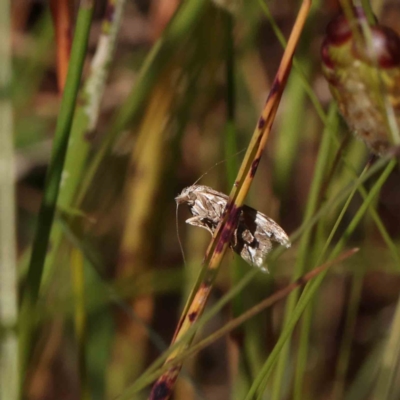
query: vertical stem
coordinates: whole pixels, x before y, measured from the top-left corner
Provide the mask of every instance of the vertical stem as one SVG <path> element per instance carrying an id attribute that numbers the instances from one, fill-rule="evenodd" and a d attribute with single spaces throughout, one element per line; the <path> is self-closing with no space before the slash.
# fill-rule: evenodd
<path id="1" fill-rule="evenodd" d="M 60 93 L 62 93 L 64 89 L 67 75 L 71 48 L 71 43 L 72 11 L 69 0 L 50 0 L 50 6 L 53 17 L 55 33 L 56 47 L 57 55 L 56 53 L 57 65 L 57 80 Z"/>
<path id="2" fill-rule="evenodd" d="M 125 0 L 107 0 L 108 11 L 102 21 L 101 31 L 96 50 L 91 62 L 90 72 L 81 91 L 79 105 L 75 114 L 68 146 L 69 151 L 65 161 L 63 173 L 68 179 L 64 180 L 58 199 L 58 206 L 65 209 L 77 207 L 75 200 L 76 195 L 82 188 L 80 184 L 89 153 L 94 144 L 85 137 L 94 130 L 98 121 L 101 102 L 111 66 L 125 4 Z M 62 229 L 59 224 L 55 224 L 51 231 L 49 251 L 47 255 L 42 285 L 46 285 L 53 272 L 63 234 Z"/>
<path id="3" fill-rule="evenodd" d="M 338 360 L 336 367 L 333 394 L 333 399 L 340 399 L 344 398 L 345 381 L 348 370 L 354 331 L 356 323 L 357 313 L 359 307 L 362 289 L 364 271 L 357 267 L 353 273 L 352 284 L 349 301 L 346 312 L 346 317 L 344 329 L 344 333 L 342 336 L 339 353 Z"/>
<path id="4" fill-rule="evenodd" d="M 71 252 L 71 275 L 73 284 L 74 300 L 75 309 L 74 314 L 75 331 L 78 350 L 78 367 L 80 382 L 80 400 L 87 400 L 91 399 L 87 377 L 86 348 L 87 324 L 85 305 L 85 288 L 84 265 L 84 260 L 83 255 L 79 249 L 73 248 Z"/>
<path id="5" fill-rule="evenodd" d="M 328 123 L 324 130 L 322 141 L 319 148 L 317 160 L 315 166 L 314 173 L 308 198 L 305 212 L 304 221 L 306 223 L 311 220 L 317 209 L 321 190 L 328 165 L 329 159 L 329 151 L 332 145 L 332 132 L 328 132 L 337 128 L 338 119 L 337 121 L 336 107 L 331 106 L 328 115 Z M 309 258 L 310 244 L 312 240 L 312 226 L 303 233 L 300 241 L 298 254 L 296 260 L 293 277 L 294 281 L 305 272 Z M 287 367 L 287 363 L 290 349 L 290 342 L 288 341 L 285 345 L 280 354 L 274 379 L 273 398 L 278 399 L 281 394 L 281 390 L 283 386 L 284 378 L 284 374 Z M 292 292 L 288 297 L 285 309 L 284 326 L 288 324 L 300 294 L 297 290 Z M 294 397 L 297 397 L 297 392 L 294 392 Z"/>
<path id="6" fill-rule="evenodd" d="M 297 322 L 310 301 L 313 297 L 320 286 L 328 271 L 324 271 L 312 282 L 306 286 L 297 304 L 287 325 L 282 332 L 274 348 L 259 374 L 254 381 L 245 400 L 253 399 L 258 392 L 258 399 L 263 395 L 266 384 L 276 360 L 286 341 L 290 336 Z M 334 258 L 341 250 L 350 236 L 361 220 L 373 199 L 374 199 L 396 164 L 396 161 L 392 160 L 387 166 L 369 193 L 367 198 L 361 206 L 347 228 L 342 237 L 329 255 L 329 259 Z M 367 172 L 371 164 L 367 164 L 357 181 L 340 213 L 324 247 L 319 257 L 317 264 L 324 258 L 334 235 L 358 187 L 368 175 Z"/>
<path id="7" fill-rule="evenodd" d="M 396 395 L 391 396 L 396 377 L 395 374 L 399 367 L 400 341 L 400 297 L 399 297 L 397 302 L 389 335 L 383 351 L 377 383 L 376 384 L 373 398 L 374 400 L 396 398 Z"/>
<path id="8" fill-rule="evenodd" d="M 226 163 L 226 175 L 229 189 L 234 183 L 235 177 L 238 170 L 236 131 L 235 127 L 236 109 L 235 62 L 234 33 L 234 17 L 228 12 L 223 12 L 225 31 L 225 66 L 226 88 L 225 96 L 226 110 L 226 120 L 224 136 L 224 147 Z M 227 339 L 227 345 L 229 357 L 229 367 L 230 378 L 233 386 L 232 395 L 232 399 L 242 399 L 247 385 L 248 366 L 251 362 L 249 355 L 245 350 L 249 341 L 249 335 L 245 333 L 249 330 L 249 324 L 239 328 L 231 335 Z M 239 259 L 236 257 L 232 260 L 231 277 L 231 283 L 234 288 L 243 277 L 245 272 Z M 234 318 L 242 314 L 245 308 L 245 300 L 240 292 L 232 301 L 232 314 Z M 245 343 L 243 343 L 237 338 L 243 336 Z M 250 344 L 258 345 L 252 341 Z"/>
<path id="9" fill-rule="evenodd" d="M 15 193 L 14 182 L 15 178 L 13 144 L 13 123 L 11 93 L 12 69 L 11 49 L 10 2 L 5 0 L 0 2 L 0 134 L 0 327 L 2 331 L 0 345 L 0 399 L 18 399 L 19 386 L 18 371 L 18 344 L 15 327 L 17 320 L 17 293 L 15 224 Z"/>
<path id="10" fill-rule="evenodd" d="M 94 5 L 94 1 L 86 0 L 81 2 L 77 21 L 66 86 L 63 96 L 55 133 L 52 155 L 46 179 L 43 199 L 39 213 L 37 226 L 33 244 L 26 285 L 22 298 L 19 327 L 21 378 L 25 373 L 30 354 L 32 337 L 35 326 L 35 307 L 38 299 L 48 245 L 51 226 L 53 221 L 67 148 L 76 102 L 87 45 Z"/>
<path id="11" fill-rule="evenodd" d="M 236 112 L 235 89 L 235 68 L 234 39 L 233 35 L 234 21 L 233 17 L 228 13 L 225 14 L 226 36 L 226 58 L 225 62 L 226 80 L 226 100 L 227 114 L 225 132 L 225 154 L 226 160 L 228 184 L 230 188 L 233 184 L 238 168 L 238 163 L 236 157 L 233 155 L 237 153 L 237 147 L 235 131 L 235 116 Z"/>

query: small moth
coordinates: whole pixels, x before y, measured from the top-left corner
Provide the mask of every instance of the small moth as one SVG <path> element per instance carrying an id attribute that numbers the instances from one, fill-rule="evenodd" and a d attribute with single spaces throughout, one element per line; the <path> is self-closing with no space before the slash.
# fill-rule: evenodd
<path id="1" fill-rule="evenodd" d="M 244 205 L 241 209 L 237 226 L 235 230 L 230 243 L 230 247 L 246 261 L 249 265 L 257 267 L 266 272 L 268 271 L 264 266 L 267 255 L 272 248 L 272 242 L 276 242 L 288 248 L 291 245 L 288 237 L 284 230 L 274 221 L 265 215 L 248 206 Z M 185 203 L 189 206 L 189 210 L 193 216 L 185 221 L 186 223 L 206 229 L 213 235 L 221 219 L 228 200 L 228 196 L 222 193 L 216 191 L 206 186 L 198 185 L 194 185 L 186 188 L 175 199 L 178 205 Z"/>

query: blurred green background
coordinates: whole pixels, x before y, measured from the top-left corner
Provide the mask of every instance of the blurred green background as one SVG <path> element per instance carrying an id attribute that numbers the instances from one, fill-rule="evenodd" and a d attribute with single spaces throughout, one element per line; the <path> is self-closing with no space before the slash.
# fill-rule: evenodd
<path id="1" fill-rule="evenodd" d="M 15 328 L 17 315 L 12 313 L 10 327 L 3 312 L 1 331 L 6 349 L 7 338 L 27 333 L 19 348 L 22 372 L 11 368 L 16 346 L 0 364 L 2 379 L 1 399 L 17 398 L 18 375 L 24 399 L 84 399 L 147 398 L 149 387 L 133 393 L 128 390 L 169 345 L 183 305 L 197 277 L 210 237 L 207 232 L 184 224 L 190 213 L 183 205 L 177 212 L 174 197 L 201 177 L 199 183 L 228 194 L 283 54 L 283 39 L 289 36 L 300 3 L 292 0 L 271 1 L 207 0 L 50 1 L 4 0 L 1 32 L 8 32 L 11 51 L 0 60 L 5 72 L 12 62 L 12 84 L 3 78 L 0 111 L 3 122 L 12 114 L 13 124 L 2 124 L 1 136 L 14 137 L 14 153 L 7 156 L 15 161 L 16 187 L 16 223 L 1 220 L 7 237 L 16 232 L 18 294 L 8 269 L 0 272 L 3 285 L 3 311 L 18 297 L 19 304 L 28 304 Z M 186 360 L 173 397 L 177 399 L 244 399 L 267 359 L 272 363 L 259 399 L 400 399 L 400 316 L 399 295 L 400 173 L 397 163 L 389 170 L 384 159 L 364 182 L 365 194 L 377 189 L 370 205 L 359 191 L 350 199 L 350 193 L 370 156 L 364 143 L 354 138 L 337 111 L 321 69 L 320 48 L 327 24 L 340 9 L 336 1 L 314 2 L 260 167 L 246 203 L 276 220 L 293 239 L 291 249 L 271 257 L 268 275 L 260 272 L 197 333 L 196 341 L 209 335 L 236 316 L 327 259 L 326 251 L 360 247 L 358 254 L 332 268 L 311 299 L 285 346 L 279 350 L 274 361 L 269 357 L 292 315 L 300 292 L 260 313 L 241 327 Z M 43 272 L 28 265 L 50 159 L 54 165 L 60 164 L 61 184 Z M 214 305 L 252 269 L 229 250 L 208 305 Z M 82 78 L 74 76 L 79 95 L 70 97 L 71 114 L 61 112 L 68 106 L 61 100 L 69 57 L 83 60 Z M 387 0 L 370 2 L 381 23 L 399 32 L 400 2 Z M 62 119 L 70 136 L 65 165 L 60 151 L 51 156 L 54 133 L 61 131 Z M 364 204 L 367 210 L 349 235 L 348 226 Z M 332 238 L 328 239 L 347 199 L 349 203 Z M 64 91 L 74 91 L 73 75 L 69 75 Z M 178 231 L 186 257 L 185 266 L 178 239 Z M 86 48 L 84 31 L 90 28 Z M 32 289 L 38 296 L 26 300 Z M 390 172 L 381 179 L 383 168 Z"/>

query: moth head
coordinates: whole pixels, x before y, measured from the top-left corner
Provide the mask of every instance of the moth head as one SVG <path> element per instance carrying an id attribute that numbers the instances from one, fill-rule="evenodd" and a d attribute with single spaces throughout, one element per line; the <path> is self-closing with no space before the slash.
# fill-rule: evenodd
<path id="1" fill-rule="evenodd" d="M 195 194 L 192 186 L 186 188 L 175 198 L 177 205 L 179 205 L 183 203 L 187 203 L 191 207 L 194 203 L 196 199 L 196 194 Z"/>

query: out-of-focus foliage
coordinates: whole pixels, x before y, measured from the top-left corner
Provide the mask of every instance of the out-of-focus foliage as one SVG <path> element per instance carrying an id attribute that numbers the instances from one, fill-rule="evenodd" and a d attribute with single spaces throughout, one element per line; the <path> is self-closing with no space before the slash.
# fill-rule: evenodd
<path id="1" fill-rule="evenodd" d="M 175 195 L 201 177 L 200 182 L 226 194 L 266 99 L 283 52 L 278 33 L 288 38 L 299 2 L 291 1 L 126 0 L 113 52 L 101 73 L 106 86 L 90 88 L 101 96 L 98 121 L 92 126 L 88 123 L 92 92 L 85 86 L 96 70 L 96 61 L 118 0 L 97 0 L 95 6 L 88 49 L 71 134 L 76 135 L 61 184 L 62 204 L 58 207 L 38 303 L 32 352 L 24 392 L 28 399 L 114 398 L 125 393 L 169 345 L 182 305 L 190 292 L 210 238 L 208 233 L 183 223 L 190 216 L 183 206 L 176 215 Z M 233 299 L 232 313 L 227 305 L 196 336 L 203 339 L 235 316 L 322 262 L 320 254 L 328 254 L 339 245 L 361 248 L 357 255 L 331 269 L 287 344 L 264 387 L 272 399 L 399 399 L 398 323 L 400 206 L 399 168 L 395 166 L 350 237 L 344 234 L 386 166 L 384 158 L 352 199 L 333 237 L 328 238 L 355 183 L 369 158 L 369 149 L 349 132 L 374 125 L 373 140 L 388 139 L 391 145 L 398 142 L 388 133 L 398 121 L 398 66 L 364 65 L 367 51 L 360 50 L 361 58 L 352 58 L 352 30 L 339 18 L 339 29 L 344 41 L 331 43 L 332 27 L 340 6 L 333 1 L 314 4 L 300 42 L 269 142 L 246 203 L 273 218 L 292 236 L 292 249 L 272 255 L 268 275 L 259 272 Z M 67 7 L 51 11 L 47 1 L 12 1 L 13 108 L 16 146 L 19 288 L 23 294 L 30 251 L 60 105 L 60 42 L 54 34 L 55 15 L 71 17 L 66 38 L 72 40 L 80 2 L 72 0 L 57 2 Z M 225 339 L 220 339 L 186 362 L 176 389 L 175 398 L 244 399 L 295 311 L 299 292 L 247 322 Z M 210 302 L 214 304 L 252 270 L 232 252 L 228 252 Z M 371 4 L 380 24 L 370 30 L 374 36 L 384 24 L 400 34 L 400 3 L 388 0 L 379 7 Z M 336 110 L 322 68 L 328 77 L 346 125 Z M 375 83 L 368 68 L 378 68 L 380 77 Z M 68 195 L 62 192 L 70 176 L 74 176 Z M 320 53 L 328 25 L 328 36 L 323 52 L 323 68 Z M 178 231 L 185 254 L 185 266 L 177 236 Z M 149 388 L 134 398 L 145 398 Z"/>
<path id="2" fill-rule="evenodd" d="M 326 36 L 322 46 L 323 68 L 324 74 L 330 84 L 332 93 L 339 106 L 341 112 L 352 130 L 363 139 L 372 151 L 378 154 L 385 154 L 391 146 L 400 144 L 400 138 L 398 128 L 400 117 L 400 37 L 390 28 L 376 24 L 369 26 L 362 8 L 355 8 L 352 22 L 350 24 L 343 13 L 329 23 Z"/>

